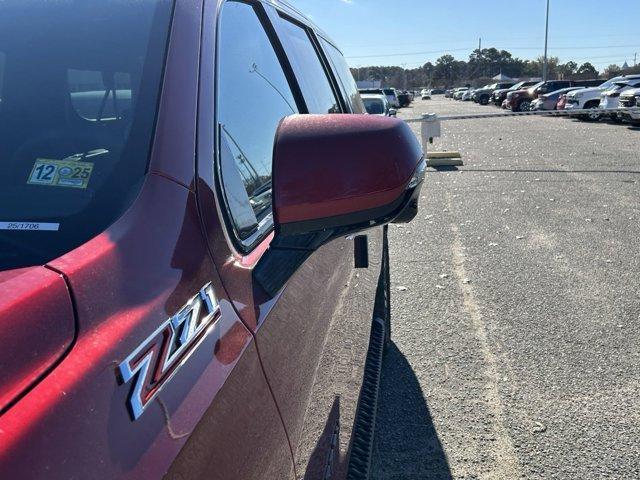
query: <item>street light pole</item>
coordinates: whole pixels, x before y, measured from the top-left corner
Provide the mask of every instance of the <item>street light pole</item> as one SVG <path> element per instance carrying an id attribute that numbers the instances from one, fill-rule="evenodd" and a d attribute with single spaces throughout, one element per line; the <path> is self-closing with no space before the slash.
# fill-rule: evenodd
<path id="1" fill-rule="evenodd" d="M 547 0 L 546 5 L 546 16 L 545 39 L 544 53 L 543 74 L 543 81 L 548 81 L 548 59 L 547 55 L 548 43 L 548 37 L 549 15 L 549 8 L 550 0 Z"/>

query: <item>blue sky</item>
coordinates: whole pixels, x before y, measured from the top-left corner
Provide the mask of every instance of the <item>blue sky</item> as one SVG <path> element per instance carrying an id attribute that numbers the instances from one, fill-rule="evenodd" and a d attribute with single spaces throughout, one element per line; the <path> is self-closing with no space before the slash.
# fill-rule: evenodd
<path id="1" fill-rule="evenodd" d="M 478 38 L 482 37 L 482 46 L 504 49 L 521 58 L 534 58 L 543 54 L 544 38 L 545 0 L 289 0 L 291 4 L 309 16 L 338 43 L 352 67 L 372 65 L 402 65 L 408 68 L 414 68 L 447 53 L 465 61 L 478 44 Z M 613 63 L 620 65 L 626 60 L 632 66 L 636 51 L 640 63 L 640 0 L 625 0 L 618 2 L 599 0 L 550 0 L 549 43 L 549 54 L 560 58 L 561 62 L 573 60 L 579 63 L 590 61 L 600 70 Z"/>

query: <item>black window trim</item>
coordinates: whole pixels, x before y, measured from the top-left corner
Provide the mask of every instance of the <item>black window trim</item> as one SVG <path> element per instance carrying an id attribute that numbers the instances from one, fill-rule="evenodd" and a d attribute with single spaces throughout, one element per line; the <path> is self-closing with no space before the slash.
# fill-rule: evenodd
<path id="1" fill-rule="evenodd" d="M 220 4 L 216 18 L 215 48 L 214 63 L 214 129 L 214 184 L 216 188 L 216 193 L 228 237 L 234 249 L 239 253 L 245 255 L 249 254 L 273 232 L 275 228 L 272 211 L 259 221 L 257 230 L 243 241 L 237 233 L 234 221 L 228 206 L 224 185 L 222 180 L 220 151 L 221 145 L 218 101 L 219 95 L 219 77 L 218 73 L 221 23 L 224 5 L 230 1 L 246 4 L 252 8 L 268 39 L 275 53 L 294 98 L 298 111 L 303 114 L 309 112 L 292 67 L 287 57 L 283 46 L 275 28 L 272 17 L 260 0 L 225 0 Z"/>
<path id="2" fill-rule="evenodd" d="M 321 41 L 322 40 L 332 47 L 344 57 L 344 54 L 340 48 L 331 40 L 325 35 L 315 32 L 318 43 L 328 63 L 331 67 L 330 69 L 335 80 L 339 87 L 341 100 L 345 107 L 345 112 L 350 113 L 356 113 L 351 103 L 350 99 L 346 94 L 346 86 L 344 86 L 341 78 L 337 73 L 337 66 L 332 64 L 333 62 L 326 51 L 324 46 Z"/>
<path id="3" fill-rule="evenodd" d="M 314 49 L 327 78 L 335 98 L 342 113 L 352 113 L 349 105 L 343 97 L 342 90 L 337 80 L 330 61 L 328 59 L 317 37 L 317 34 L 313 28 L 288 14 L 288 13 L 276 8 L 280 21 L 287 21 L 297 26 L 305 31 Z"/>

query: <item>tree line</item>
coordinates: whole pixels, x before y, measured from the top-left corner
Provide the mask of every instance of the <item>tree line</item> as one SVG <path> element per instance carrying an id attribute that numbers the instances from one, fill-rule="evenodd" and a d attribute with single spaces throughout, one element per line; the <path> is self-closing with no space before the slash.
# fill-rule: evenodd
<path id="1" fill-rule="evenodd" d="M 352 73 L 357 80 L 379 80 L 386 86 L 404 89 L 414 89 L 422 87 L 453 87 L 463 85 L 479 86 L 485 84 L 492 77 L 501 73 L 512 78 L 522 78 L 541 77 L 543 68 L 543 56 L 533 60 L 524 60 L 513 56 L 509 51 L 492 48 L 475 49 L 467 61 L 455 59 L 452 55 L 446 54 L 437 59 L 435 63 L 428 62 L 417 68 L 407 69 L 397 66 L 375 66 L 352 68 Z M 617 65 L 610 65 L 600 73 L 589 61 L 579 64 L 573 61 L 561 63 L 557 57 L 548 57 L 548 74 L 550 79 L 588 79 L 602 77 L 608 78 L 625 73 L 640 73 L 640 66 L 623 70 Z"/>

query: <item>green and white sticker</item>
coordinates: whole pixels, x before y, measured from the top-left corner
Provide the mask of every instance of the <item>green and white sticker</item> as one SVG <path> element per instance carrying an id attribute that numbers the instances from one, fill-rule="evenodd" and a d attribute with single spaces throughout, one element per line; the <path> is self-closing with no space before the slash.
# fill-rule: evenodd
<path id="1" fill-rule="evenodd" d="M 38 158 L 35 163 L 28 180 L 27 184 L 64 187 L 86 189 L 88 185 L 93 169 L 94 164 L 90 162 L 85 162 L 64 160 L 42 159 Z"/>

